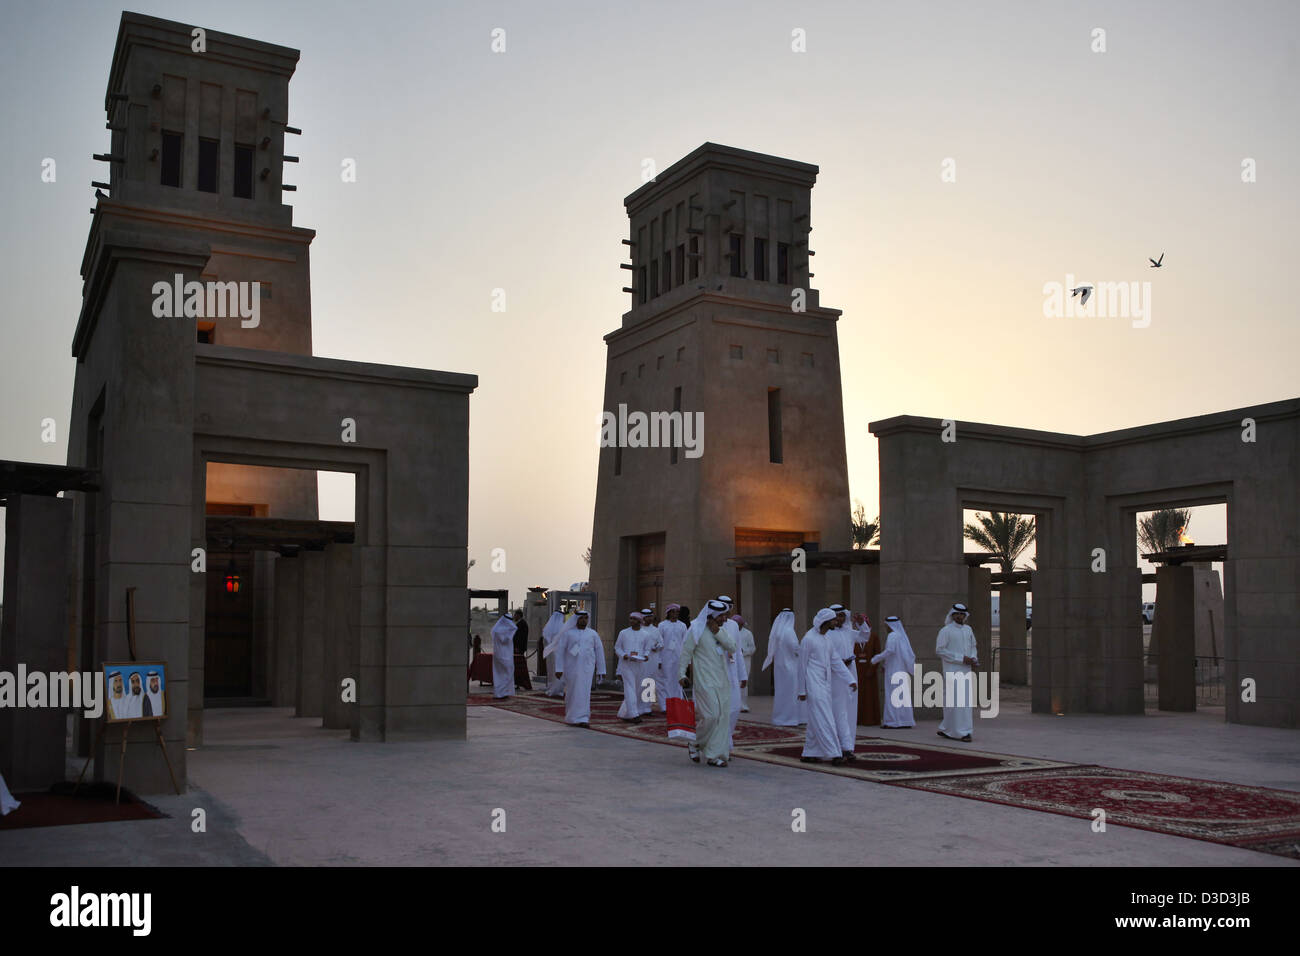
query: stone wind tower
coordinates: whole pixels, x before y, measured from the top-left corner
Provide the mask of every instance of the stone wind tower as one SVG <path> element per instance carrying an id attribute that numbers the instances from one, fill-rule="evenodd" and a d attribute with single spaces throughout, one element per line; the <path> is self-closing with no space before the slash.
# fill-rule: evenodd
<path id="1" fill-rule="evenodd" d="M 726 562 L 735 555 L 787 553 L 796 546 L 843 551 L 852 543 L 836 322 L 841 312 L 820 306 L 818 292 L 810 287 L 810 195 L 818 167 L 707 142 L 627 197 L 632 304 L 619 329 L 604 337 L 608 347 L 603 411 L 700 413 L 703 452 L 663 447 L 601 447 L 592 544 L 591 588 L 601 594 L 599 631 L 610 643 L 632 609 L 684 602 L 697 612 L 702 600 L 722 592 L 740 599 L 738 575 Z M 773 581 L 772 605 L 789 603 L 790 580 Z"/>

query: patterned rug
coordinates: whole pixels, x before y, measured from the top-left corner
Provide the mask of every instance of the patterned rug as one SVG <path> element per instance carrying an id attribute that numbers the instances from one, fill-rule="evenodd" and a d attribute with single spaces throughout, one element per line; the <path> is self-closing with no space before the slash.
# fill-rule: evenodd
<path id="1" fill-rule="evenodd" d="M 665 716 L 659 712 L 643 716 L 641 725 L 628 723 L 617 717 L 623 695 L 606 691 L 593 691 L 591 698 L 591 729 L 616 735 L 681 747 L 686 744 L 668 738 Z M 558 722 L 564 722 L 564 704 L 562 698 L 550 698 L 539 692 L 517 694 L 499 701 L 488 695 L 470 695 L 467 702 L 471 706 L 489 705 L 514 712 Z M 782 728 L 742 719 L 738 723 L 735 735 L 736 746 L 796 742 L 802 747 L 803 731 L 799 728 Z"/>
<path id="2" fill-rule="evenodd" d="M 1106 812 L 1106 822 L 1244 848 L 1300 860 L 1300 793 L 1281 790 L 1094 766 L 1068 766 L 1055 770 L 899 782 L 900 786 L 1088 819 L 1098 807 Z"/>
<path id="3" fill-rule="evenodd" d="M 1062 762 L 866 736 L 857 737 L 857 761 L 836 766 L 800 762 L 804 735 L 802 728 L 782 728 L 741 719 L 733 758 L 746 759 L 1091 820 L 1096 807 L 1106 810 L 1106 822 L 1300 859 L 1300 793 L 1296 792 Z M 600 691 L 592 692 L 592 730 L 679 747 L 685 744 L 667 738 L 665 719 L 660 713 L 645 717 L 640 725 L 627 724 L 616 717 L 622 694 Z M 489 694 L 470 695 L 469 706 L 489 705 L 544 719 L 563 722 L 563 701 L 534 691 L 498 701 Z"/>
<path id="4" fill-rule="evenodd" d="M 803 742 L 801 735 L 797 744 L 742 746 L 738 741 L 735 756 L 877 782 L 889 783 L 970 774 L 994 774 L 1074 766 L 1067 763 L 964 749 L 958 750 L 921 743 L 905 744 L 895 740 L 858 736 L 855 749 L 856 760 L 835 766 L 828 763 L 806 764 L 800 760 Z"/>

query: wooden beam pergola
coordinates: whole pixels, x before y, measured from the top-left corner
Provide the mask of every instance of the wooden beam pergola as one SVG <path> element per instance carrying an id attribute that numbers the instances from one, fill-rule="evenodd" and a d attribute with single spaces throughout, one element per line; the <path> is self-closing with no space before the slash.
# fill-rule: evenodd
<path id="1" fill-rule="evenodd" d="M 355 523 L 344 522 L 242 516 L 210 515 L 206 517 L 206 537 L 233 551 L 252 550 L 275 551 L 285 556 L 293 556 L 304 550 L 318 551 L 333 543 L 355 543 Z"/>

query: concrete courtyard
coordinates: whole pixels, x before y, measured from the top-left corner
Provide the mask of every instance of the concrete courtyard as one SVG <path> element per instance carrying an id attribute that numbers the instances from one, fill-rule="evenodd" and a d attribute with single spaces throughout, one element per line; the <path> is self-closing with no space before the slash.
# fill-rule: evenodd
<path id="1" fill-rule="evenodd" d="M 1283 866 L 1296 864 L 1277 856 L 1115 825 L 1094 834 L 1089 821 L 740 759 L 723 770 L 692 765 L 679 748 L 581 729 L 488 707 L 470 707 L 465 741 L 371 744 L 350 742 L 345 731 L 329 731 L 282 708 L 208 710 L 206 744 L 190 754 L 190 789 L 185 795 L 148 797 L 169 819 L 20 830 L 0 834 L 0 860 L 9 865 L 583 865 L 1032 865 Z M 997 719 L 975 722 L 978 749 L 1300 791 L 1300 740 L 1293 731 L 1225 724 L 1220 713 L 1036 716 L 1012 696 Z M 935 743 L 933 722 L 908 731 L 873 729 L 881 736 Z M 765 720 L 771 698 L 754 698 L 752 719 Z M 791 832 L 793 809 L 806 810 L 807 831 Z M 206 832 L 191 831 L 194 808 L 206 810 Z M 505 832 L 493 832 L 494 810 L 505 810 Z"/>

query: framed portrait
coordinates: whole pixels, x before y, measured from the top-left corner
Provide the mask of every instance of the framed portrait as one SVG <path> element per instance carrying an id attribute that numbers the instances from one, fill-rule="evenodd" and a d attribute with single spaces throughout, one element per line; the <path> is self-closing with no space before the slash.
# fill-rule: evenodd
<path id="1" fill-rule="evenodd" d="M 116 723 L 143 720 L 157 720 L 166 717 L 166 687 L 165 664 L 161 662 L 104 662 L 105 716 L 108 723 Z"/>

